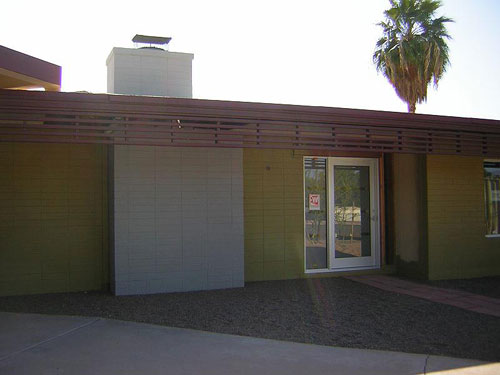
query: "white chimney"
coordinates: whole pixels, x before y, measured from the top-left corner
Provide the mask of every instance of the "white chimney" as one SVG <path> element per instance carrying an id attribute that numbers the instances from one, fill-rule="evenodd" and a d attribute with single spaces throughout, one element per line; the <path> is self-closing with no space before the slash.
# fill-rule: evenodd
<path id="1" fill-rule="evenodd" d="M 144 45 L 138 48 L 120 48 L 114 47 L 107 59 L 107 92 L 118 94 L 145 95 L 164 96 L 186 98 L 192 98 L 192 61 L 195 55 L 188 53 L 171 52 L 158 46 L 167 46 L 171 38 L 137 35 L 131 40 L 135 43 Z"/>

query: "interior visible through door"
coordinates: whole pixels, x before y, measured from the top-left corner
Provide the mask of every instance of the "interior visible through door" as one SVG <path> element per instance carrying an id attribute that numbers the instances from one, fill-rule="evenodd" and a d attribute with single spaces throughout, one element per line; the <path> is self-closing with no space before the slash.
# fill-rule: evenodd
<path id="1" fill-rule="evenodd" d="M 304 161 L 305 221 L 305 267 L 307 271 L 320 270 L 334 270 L 375 267 L 379 266 L 378 191 L 378 159 L 358 158 L 330 158 L 306 157 Z"/>

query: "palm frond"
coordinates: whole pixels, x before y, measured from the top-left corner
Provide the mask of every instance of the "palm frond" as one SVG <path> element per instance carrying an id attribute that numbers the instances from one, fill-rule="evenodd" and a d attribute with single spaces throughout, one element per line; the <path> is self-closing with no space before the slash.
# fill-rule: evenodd
<path id="1" fill-rule="evenodd" d="M 435 13 L 442 5 L 440 0 L 390 0 L 391 8 L 384 12 L 385 20 L 377 24 L 383 29 L 383 36 L 377 41 L 373 59 L 377 71 L 383 73 L 395 89 L 397 95 L 408 104 L 409 111 L 414 111 L 416 103 L 423 103 L 427 97 L 427 88 L 431 80 L 436 88 L 450 61 L 446 40 L 451 38 L 446 29 L 446 24 L 454 20 L 443 16 L 435 18 Z"/>

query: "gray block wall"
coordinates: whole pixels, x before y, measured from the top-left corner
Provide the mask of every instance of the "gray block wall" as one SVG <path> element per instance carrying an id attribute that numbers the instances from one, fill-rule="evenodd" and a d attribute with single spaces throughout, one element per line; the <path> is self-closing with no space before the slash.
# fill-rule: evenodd
<path id="1" fill-rule="evenodd" d="M 192 66 L 193 54 L 167 51 L 159 49 L 141 48 L 137 49 L 129 48 L 120 48 L 114 47 L 107 59 L 107 92 L 119 94 L 168 96 L 175 97 L 192 98 Z"/>
<path id="2" fill-rule="evenodd" d="M 242 149 L 178 148 L 143 146 L 114 146 L 114 257 L 113 261 L 114 271 L 113 290 L 116 295 L 171 292 L 240 287 L 244 286 L 244 254 Z"/>

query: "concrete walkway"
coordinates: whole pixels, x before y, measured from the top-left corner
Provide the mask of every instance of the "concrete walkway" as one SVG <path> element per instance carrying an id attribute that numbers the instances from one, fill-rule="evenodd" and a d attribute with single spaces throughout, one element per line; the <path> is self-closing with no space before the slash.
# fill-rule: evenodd
<path id="1" fill-rule="evenodd" d="M 430 286 L 384 275 L 365 275 L 363 276 L 347 276 L 345 278 L 391 292 L 395 292 L 429 300 L 434 302 L 446 304 L 467 310 L 490 315 L 500 317 L 500 299 L 479 295 L 459 290 L 442 288 Z"/>
<path id="2" fill-rule="evenodd" d="M 14 375 L 19 374 L 149 374 L 259 374 L 288 375 L 309 373 L 320 374 L 480 374 L 500 374 L 500 364 L 453 358 L 391 352 L 329 347 L 236 336 L 97 318 L 38 315 L 0 312 L 0 374 Z"/>

